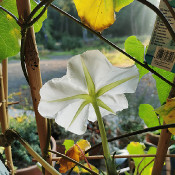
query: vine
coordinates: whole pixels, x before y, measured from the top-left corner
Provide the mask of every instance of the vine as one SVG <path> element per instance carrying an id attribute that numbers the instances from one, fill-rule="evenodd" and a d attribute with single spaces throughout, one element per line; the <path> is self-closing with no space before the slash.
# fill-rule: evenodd
<path id="1" fill-rule="evenodd" d="M 55 0 L 42 0 L 32 11 L 28 17 L 24 20 L 19 19 L 13 14 L 3 7 L 1 5 L 0 8 L 2 10 L 13 18 L 21 29 L 21 46 L 20 50 L 21 66 L 28 85 L 30 80 L 29 81 L 28 73 L 26 68 L 25 57 L 26 53 L 25 48 L 27 30 L 31 27 L 41 18 L 48 8 L 49 6 L 53 8 L 60 13 L 71 19 L 71 20 L 85 28 L 95 35 L 103 41 L 129 58 L 158 77 L 165 82 L 171 86 L 172 86 L 172 89 L 170 95 L 174 93 L 175 86 L 175 82 L 170 81 L 152 68 L 145 62 L 142 62 L 133 57 L 102 35 L 102 33 L 96 31 L 89 27 L 85 24 L 58 7 L 51 3 Z M 105 131 L 104 127 L 101 127 L 103 123 L 101 117 L 102 119 L 98 105 L 99 105 L 97 101 L 94 102 L 96 103 L 92 103 L 96 112 L 99 124 L 103 131 L 101 137 L 104 143 L 100 143 L 92 147 L 85 152 L 86 153 L 102 145 L 103 145 L 105 158 L 109 158 L 111 160 L 107 163 L 112 162 L 107 142 L 117 141 L 116 140 L 134 135 L 140 134 L 160 129 L 164 130 L 170 128 L 175 128 L 175 124 L 171 124 L 163 125 L 158 126 L 144 129 L 125 134 L 111 139 L 106 139 Z M 167 28 L 173 40 L 175 41 L 175 33 L 172 27 L 166 18 L 159 9 L 152 4 L 146 0 L 136 0 L 149 8 L 156 13 L 163 22 Z M 32 152 L 30 147 L 17 133 L 13 132 L 13 136 L 21 142 L 36 159 L 42 162 L 43 166 L 49 168 L 49 170 L 56 174 L 55 170 L 51 170 L 53 169 L 44 161 L 44 163 L 39 156 Z M 60 153 L 51 151 L 52 150 L 47 150 L 49 145 L 46 145 L 45 155 L 47 154 L 46 151 L 51 152 L 65 158 L 89 171 L 89 172 L 93 174 L 98 174 L 76 161 Z M 142 174 L 145 168 L 151 164 L 154 160 L 154 159 L 149 162 L 139 173 L 139 167 L 144 159 L 144 157 L 137 168 L 138 174 Z M 163 0 L 170 11 L 173 17 L 175 18 L 175 13 L 169 4 L 167 0 Z M 6 134 L 10 131 L 8 129 L 5 134 L 10 138 L 10 135 Z M 35 17 L 34 17 L 39 10 L 42 11 Z M 94 83 L 92 81 L 88 88 Z M 48 142 L 50 133 L 47 139 Z M 94 100 L 97 97 L 95 96 Z M 87 83 L 88 85 L 88 80 Z M 3 145 L 6 146 L 8 145 Z"/>

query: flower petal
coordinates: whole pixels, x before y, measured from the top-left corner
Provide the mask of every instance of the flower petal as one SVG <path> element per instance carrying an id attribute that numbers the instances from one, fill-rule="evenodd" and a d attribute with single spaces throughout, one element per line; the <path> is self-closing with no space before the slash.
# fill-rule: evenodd
<path id="1" fill-rule="evenodd" d="M 64 76 L 61 78 L 55 78 L 45 83 L 42 87 L 40 91 L 41 99 L 44 100 L 48 101 L 52 101 L 60 99 L 77 95 L 81 94 L 85 94 L 85 91 L 81 91 L 83 90 L 79 88 L 80 87 L 75 85 L 77 84 L 72 84 L 72 83 L 69 78 L 66 77 L 68 76 Z"/>
<path id="2" fill-rule="evenodd" d="M 100 96 L 99 99 L 111 109 L 105 109 L 100 106 L 99 107 L 102 117 L 106 116 L 104 115 L 114 114 L 113 111 L 115 112 L 118 111 L 122 111 L 123 109 L 127 109 L 128 107 L 128 102 L 124 94 L 120 94 L 116 95 L 111 94 L 105 95 L 107 94 Z M 94 122 L 98 119 L 97 118 L 93 107 L 92 104 L 89 104 L 89 113 L 88 120 Z"/>
<path id="3" fill-rule="evenodd" d="M 72 121 L 78 110 L 81 105 L 84 101 L 85 100 L 80 100 L 75 102 L 71 104 L 70 104 L 57 114 L 56 119 L 55 117 L 55 122 L 59 125 L 63 127 L 67 130 L 76 134 L 80 135 L 84 134 L 87 128 L 88 109 L 88 105 L 86 105 L 82 111 L 80 113 L 74 120 L 72 123 Z"/>
<path id="4" fill-rule="evenodd" d="M 71 103 L 73 103 L 77 101 L 79 101 L 79 99 L 73 99 L 75 100 L 71 100 L 60 102 L 50 102 L 42 100 L 41 99 L 38 107 L 39 114 L 40 113 L 43 117 L 50 118 L 55 118 L 55 114 L 62 110 L 68 105 Z"/>
<path id="5" fill-rule="evenodd" d="M 131 93 L 135 92 L 139 79 L 139 75 L 137 67 L 135 65 L 128 68 L 113 68 L 101 81 L 97 84 L 96 88 L 98 91 L 102 88 L 104 88 L 104 86 L 109 85 L 113 83 L 118 81 L 122 81 L 123 79 L 127 80 L 120 84 L 115 87 L 109 91 L 104 94 L 110 92 L 110 94 L 118 94 L 127 93 Z M 128 81 L 127 79 L 128 77 Z"/>
<path id="6" fill-rule="evenodd" d="M 83 68 L 81 64 L 81 55 L 77 55 L 73 57 L 68 61 L 67 70 L 67 75 L 73 84 L 75 84 L 80 87 L 84 90 L 86 90 L 88 94 L 88 92 L 86 83 L 85 76 L 83 70 Z"/>
<path id="7" fill-rule="evenodd" d="M 87 51 L 80 55 L 79 55 L 72 57 L 68 63 L 68 67 L 67 74 L 71 81 L 79 86 L 81 86 L 84 88 L 82 89 L 87 89 L 86 81 L 81 63 L 81 60 L 82 58 L 90 74 L 95 85 L 98 84 L 99 81 L 103 79 L 103 78 L 113 67 L 112 65 L 107 59 L 100 51 L 96 50 L 91 50 L 93 51 Z"/>
<path id="8" fill-rule="evenodd" d="M 72 84 L 68 78 L 66 77 L 68 76 L 65 76 L 61 78 L 56 78 L 51 80 L 44 84 L 40 91 L 41 99 L 38 108 L 39 113 L 43 116 L 49 118 L 55 118 L 55 116 L 54 115 L 61 110 L 71 103 L 75 102 L 76 101 L 80 99 L 72 98 L 71 100 L 71 97 L 78 95 L 80 96 L 80 94 L 84 93 L 80 88 Z M 67 98 L 70 97 L 69 100 L 58 101 L 61 99 L 63 99 Z"/>
<path id="9" fill-rule="evenodd" d="M 89 109 L 88 119 L 89 121 L 94 122 L 97 120 L 97 115 L 96 117 L 95 111 L 92 105 L 93 104 L 89 104 L 89 106 L 88 111 Z"/>
<path id="10" fill-rule="evenodd" d="M 49 103 L 45 101 L 40 100 L 40 102 L 38 106 L 38 112 L 44 117 L 51 119 L 55 118 L 55 114 L 58 112 L 58 108 L 56 107 L 59 105 L 54 105 L 51 103 Z"/>
<path id="11" fill-rule="evenodd" d="M 108 94 L 100 96 L 99 99 L 109 106 L 114 112 L 121 111 L 124 109 L 127 109 L 128 107 L 128 102 L 124 94 L 118 94 L 114 95 L 109 93 Z M 111 112 L 109 110 L 107 114 L 107 111 L 105 115 L 110 114 L 114 114 Z"/>

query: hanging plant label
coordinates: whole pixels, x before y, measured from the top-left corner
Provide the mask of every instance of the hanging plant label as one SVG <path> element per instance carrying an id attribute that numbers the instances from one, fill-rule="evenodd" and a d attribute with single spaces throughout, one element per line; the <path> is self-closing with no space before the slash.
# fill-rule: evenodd
<path id="1" fill-rule="evenodd" d="M 162 21 L 159 17 L 157 17 L 155 23 L 151 38 L 150 43 L 148 47 L 147 53 L 145 58 L 148 64 L 161 68 L 165 70 L 170 71 L 175 73 L 175 42 L 173 41 L 171 36 L 166 27 Z M 173 28 L 175 31 L 175 20 L 169 10 L 165 3 L 161 0 L 160 3 L 159 8 L 161 12 L 162 12 Z M 169 3 L 175 12 L 175 1 L 169 0 Z"/>

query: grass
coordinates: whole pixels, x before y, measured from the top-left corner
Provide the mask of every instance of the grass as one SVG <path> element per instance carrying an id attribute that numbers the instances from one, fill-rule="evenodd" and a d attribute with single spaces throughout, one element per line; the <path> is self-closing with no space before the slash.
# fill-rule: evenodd
<path id="1" fill-rule="evenodd" d="M 123 55 L 119 53 L 105 42 L 97 38 L 87 43 L 84 43 L 83 42 L 82 47 L 73 49 L 71 50 L 55 50 L 53 51 L 45 49 L 42 45 L 38 45 L 39 51 L 39 55 L 41 60 L 43 60 L 52 59 L 53 57 L 62 56 L 68 56 L 73 55 L 80 54 L 88 50 L 92 50 L 97 49 L 104 53 L 114 65 L 122 66 L 122 67 L 124 66 L 133 64 L 133 62 L 131 61 Z M 119 47 L 123 49 L 124 49 L 124 43 L 127 38 L 128 37 L 117 37 L 113 38 L 110 38 L 108 39 Z M 139 36 L 138 39 L 144 43 L 146 45 L 148 45 L 149 41 L 149 37 L 147 36 Z M 9 58 L 9 61 L 14 60 L 20 60 L 20 58 L 19 54 L 15 56 Z"/>
<path id="2" fill-rule="evenodd" d="M 134 61 L 133 61 L 124 55 L 118 52 L 114 51 L 115 52 L 107 53 L 103 53 L 114 66 L 121 67 L 125 67 L 132 66 L 134 63 Z"/>

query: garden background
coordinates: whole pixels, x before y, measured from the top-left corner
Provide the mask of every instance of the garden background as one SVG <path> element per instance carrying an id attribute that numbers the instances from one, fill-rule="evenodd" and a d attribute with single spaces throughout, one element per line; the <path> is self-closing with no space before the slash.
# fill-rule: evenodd
<path id="1" fill-rule="evenodd" d="M 41 60 L 40 64 L 43 83 L 52 78 L 61 77 L 66 73 L 67 60 L 73 55 L 82 53 L 87 50 L 98 49 L 110 60 L 112 64 L 123 67 L 134 64 L 130 59 L 113 49 L 87 30 L 76 24 L 66 17 L 49 8 L 48 11 L 48 17 L 46 21 L 44 21 L 43 26 L 40 32 L 36 34 L 36 39 Z M 149 42 L 153 28 L 156 16 L 150 9 L 136 1 L 130 5 L 122 9 L 117 15 L 116 22 L 108 29 L 103 32 L 103 35 L 121 48 L 124 48 L 125 41 L 129 36 L 134 35 L 146 46 Z M 140 82 L 136 93 L 127 95 L 129 102 L 129 109 L 119 112 L 117 118 L 111 117 L 110 119 L 104 120 L 109 138 L 120 134 L 124 132 L 125 133 L 141 129 L 145 127 L 143 120 L 139 116 L 139 104 L 149 104 L 156 108 L 160 105 L 156 89 L 155 81 L 150 74 L 146 74 Z M 12 105 L 9 110 L 9 115 L 14 117 L 22 115 L 21 121 L 19 120 L 14 125 L 16 126 L 24 120 L 26 115 L 35 115 L 29 110 L 32 110 L 32 102 L 29 88 L 24 77 L 20 66 L 19 55 L 9 58 L 9 101 L 17 101 L 18 104 Z M 65 1 L 63 0 L 58 0 L 53 3 L 77 18 L 78 18 L 77 12 L 75 8 L 74 3 L 70 0 Z M 94 124 L 90 124 L 88 132 L 84 136 L 84 138 L 92 142 L 92 145 L 99 142 L 98 127 Z M 59 128 L 53 123 L 52 135 L 58 140 L 69 139 L 75 138 L 75 136 Z M 113 145 L 112 146 L 114 150 L 119 148 L 122 149 L 126 147 L 131 141 L 139 141 L 143 142 L 145 139 L 145 135 L 135 136 L 126 139 Z M 159 1 L 154 1 L 153 3 L 158 6 Z M 92 128 L 97 131 L 92 132 Z M 75 140 L 79 140 L 78 136 Z M 28 159 L 28 156 L 23 160 Z M 11 123 L 13 124 L 13 118 Z M 29 163 L 32 160 L 28 160 Z"/>

